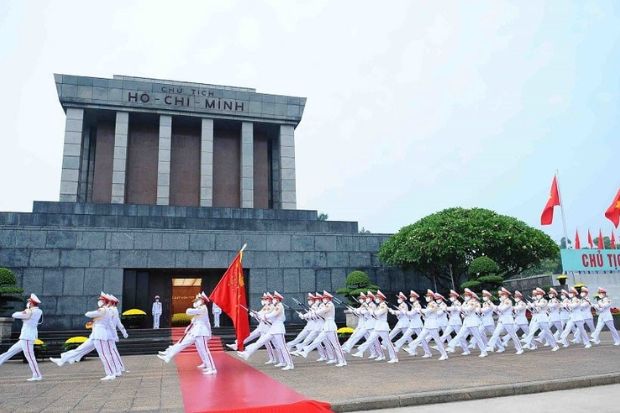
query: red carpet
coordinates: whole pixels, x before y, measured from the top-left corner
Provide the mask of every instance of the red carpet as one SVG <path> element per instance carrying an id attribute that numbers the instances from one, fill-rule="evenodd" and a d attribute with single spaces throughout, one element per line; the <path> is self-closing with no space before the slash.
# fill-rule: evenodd
<path id="1" fill-rule="evenodd" d="M 178 355 L 175 359 L 182 392 L 185 411 L 195 413 L 203 412 L 224 413 L 286 413 L 291 412 L 310 413 L 317 412 L 324 413 L 332 411 L 329 404 L 321 402 L 310 400 L 240 360 L 228 355 L 223 351 L 213 351 L 212 355 L 217 367 L 218 373 L 212 376 L 202 374 L 201 370 L 196 368 L 201 362 L 196 352 L 184 352 Z M 182 329 L 180 334 L 172 334 L 180 339 L 182 335 Z"/>

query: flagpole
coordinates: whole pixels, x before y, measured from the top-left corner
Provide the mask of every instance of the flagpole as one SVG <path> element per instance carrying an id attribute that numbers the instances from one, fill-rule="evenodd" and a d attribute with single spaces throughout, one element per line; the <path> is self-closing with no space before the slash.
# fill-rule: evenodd
<path id="1" fill-rule="evenodd" d="M 556 178 L 558 193 L 560 204 L 562 220 L 563 228 L 565 243 L 566 248 L 568 249 L 568 245 L 569 241 L 567 234 L 567 229 L 565 216 L 564 209 L 564 204 L 563 199 L 561 193 L 559 181 L 559 172 L 556 168 Z"/>

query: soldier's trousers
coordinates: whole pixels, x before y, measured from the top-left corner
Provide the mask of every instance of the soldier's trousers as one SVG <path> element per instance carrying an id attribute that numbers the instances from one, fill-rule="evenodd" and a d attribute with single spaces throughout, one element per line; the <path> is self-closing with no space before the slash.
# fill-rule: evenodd
<path id="1" fill-rule="evenodd" d="M 575 327 L 576 329 L 575 338 L 582 342 L 585 346 L 589 346 L 589 339 L 585 329 L 583 320 L 569 320 L 562 333 L 560 337 L 560 341 L 564 344 L 567 344 L 566 340 L 568 336 Z"/>
<path id="2" fill-rule="evenodd" d="M 587 318 L 585 319 L 584 320 L 584 325 L 587 326 L 590 333 L 594 332 L 596 328 L 594 323 L 593 318 Z"/>
<path id="3" fill-rule="evenodd" d="M 313 341 L 312 343 L 305 347 L 303 351 L 308 353 L 317 348 L 322 344 L 333 351 L 333 356 L 328 358 L 331 360 L 335 358 L 339 363 L 345 363 L 346 365 L 346 360 L 338 339 L 337 335 L 335 331 L 321 331 Z"/>
<path id="4" fill-rule="evenodd" d="M 348 339 L 342 347 L 344 351 L 348 352 L 352 351 L 353 346 L 359 342 L 363 337 L 368 341 L 370 337 L 373 330 L 364 328 L 362 329 L 356 330 L 354 334 Z M 368 349 L 371 357 L 376 357 L 383 354 L 383 350 L 378 340 L 374 340 L 374 343 L 371 343 Z"/>
<path id="5" fill-rule="evenodd" d="M 115 374 L 120 374 L 124 370 L 124 366 L 121 360 L 116 348 L 116 344 L 115 340 L 108 340 L 102 343 L 105 347 L 106 345 L 107 350 L 110 355 L 111 361 L 113 368 Z"/>
<path id="6" fill-rule="evenodd" d="M 529 324 L 521 324 L 515 323 L 516 332 L 518 332 L 518 330 L 521 330 L 523 338 L 527 336 L 529 333 Z M 502 338 L 502 342 L 504 346 L 507 345 L 508 341 L 510 340 L 510 336 L 506 333 Z"/>
<path id="7" fill-rule="evenodd" d="M 426 354 L 430 354 L 430 350 L 428 350 L 428 342 L 432 339 L 434 340 L 438 350 L 442 356 L 447 356 L 445 348 L 439 334 L 439 329 L 437 328 L 430 329 L 426 328 L 423 328 L 419 335 L 413 342 L 409 343 L 409 347 L 410 351 L 415 352 L 418 346 L 422 345 Z M 427 337 L 429 338 L 427 341 Z"/>
<path id="8" fill-rule="evenodd" d="M 196 336 L 194 343 L 196 347 L 198 353 L 206 369 L 211 370 L 216 370 L 216 366 L 212 357 L 210 351 L 208 347 L 208 340 L 211 338 L 207 336 Z"/>
<path id="9" fill-rule="evenodd" d="M 39 370 L 34 351 L 34 340 L 20 339 L 15 343 L 4 353 L 0 355 L 0 365 L 12 357 L 22 351 L 27 360 L 32 373 L 33 377 L 42 377 L 40 370 Z"/>
<path id="10" fill-rule="evenodd" d="M 77 347 L 77 348 L 60 354 L 60 358 L 63 363 L 80 361 L 83 357 L 95 349 L 93 341 L 89 338 Z"/>
<path id="11" fill-rule="evenodd" d="M 505 331 L 510 340 L 511 339 L 517 351 L 521 351 L 522 347 L 521 343 L 516 333 L 517 329 L 516 325 L 509 323 L 505 324 L 499 320 L 492 336 L 488 342 L 487 348 L 493 349 L 496 347 L 502 351 L 507 343 L 502 342 L 499 338 L 501 334 Z"/>
<path id="12" fill-rule="evenodd" d="M 290 349 L 291 348 L 299 343 L 303 342 L 303 340 L 307 337 L 311 330 L 310 325 L 307 323 L 299 334 L 297 335 L 295 339 L 287 343 L 287 347 Z"/>
<path id="13" fill-rule="evenodd" d="M 457 345 L 461 346 L 465 353 L 469 352 L 467 340 L 467 337 L 471 335 L 475 344 L 477 345 L 480 350 L 482 354 L 486 354 L 486 346 L 484 342 L 478 326 L 467 327 L 463 326 L 460 330 L 456 337 L 451 340 L 448 345 L 449 348 L 452 349 Z"/>
<path id="14" fill-rule="evenodd" d="M 418 327 L 407 327 L 409 328 L 405 331 L 400 339 L 396 341 L 394 345 L 395 345 L 396 349 L 400 349 L 406 343 L 410 343 L 414 340 L 413 338 L 413 334 L 416 334 L 416 338 L 418 337 L 422 330 L 422 328 Z M 428 347 L 428 345 L 425 349 L 425 352 Z M 430 349 L 429 352 L 430 354 Z"/>
<path id="15" fill-rule="evenodd" d="M 403 333 L 408 329 L 408 323 L 406 322 L 402 322 L 402 324 L 400 319 L 391 331 L 390 330 L 389 337 L 390 341 L 394 339 L 398 334 Z"/>
<path id="16" fill-rule="evenodd" d="M 620 336 L 616 328 L 615 329 L 614 321 L 610 320 L 604 321 L 599 317 L 596 327 L 595 331 L 591 335 L 592 340 L 597 341 L 599 340 L 600 333 L 601 333 L 604 326 L 607 326 L 608 330 L 610 331 L 615 344 L 618 345 L 620 342 Z"/>
<path id="17" fill-rule="evenodd" d="M 542 334 L 541 338 L 545 340 L 551 347 L 556 347 L 557 345 L 556 341 L 551 332 L 549 326 L 549 322 L 545 321 L 537 321 L 531 323 L 529 333 L 525 339 L 524 338 L 526 346 L 531 346 L 535 335 L 538 329 L 540 329 Z"/>
<path id="18" fill-rule="evenodd" d="M 313 342 L 319 334 L 320 334 L 321 330 L 311 330 L 302 343 L 296 345 L 298 351 L 302 350 Z M 321 358 L 328 359 L 333 359 L 333 354 L 328 351 L 323 345 L 316 346 L 316 348 Z"/>
<path id="19" fill-rule="evenodd" d="M 451 333 L 459 334 L 458 333 L 462 326 L 461 324 L 457 325 L 453 325 L 449 324 L 447 328 L 443 333 L 440 338 L 442 342 L 442 343 L 446 343 L 450 338 L 451 340 Z M 427 341 L 430 341 L 430 337 L 431 336 L 427 337 Z"/>
<path id="20" fill-rule="evenodd" d="M 373 330 L 365 343 L 358 347 L 358 352 L 363 354 L 370 346 L 375 345 L 381 340 L 381 345 L 386 346 L 390 360 L 397 359 L 396 352 L 392 343 L 389 338 L 389 331 L 381 331 Z M 383 358 L 383 352 L 380 346 L 379 347 L 381 350 L 379 354 Z"/>
<path id="21" fill-rule="evenodd" d="M 92 341 L 97 352 L 104 369 L 106 376 L 113 376 L 116 372 L 107 344 L 107 340 L 92 339 Z"/>

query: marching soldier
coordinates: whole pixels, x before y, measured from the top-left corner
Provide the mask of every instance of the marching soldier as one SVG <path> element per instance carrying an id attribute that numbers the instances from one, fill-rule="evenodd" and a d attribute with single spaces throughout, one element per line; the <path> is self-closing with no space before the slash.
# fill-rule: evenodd
<path id="1" fill-rule="evenodd" d="M 395 350 L 389 337 L 389 326 L 387 322 L 388 306 L 385 301 L 386 297 L 381 291 L 377 291 L 375 302 L 378 306 L 372 311 L 375 318 L 375 323 L 373 331 L 366 342 L 359 347 L 357 352 L 351 355 L 355 357 L 362 357 L 365 350 L 380 339 L 382 345 L 386 346 L 390 358 L 388 363 L 397 363 L 398 361 Z M 377 361 L 385 359 L 382 350 L 380 356 L 375 359 Z"/>
<path id="2" fill-rule="evenodd" d="M 513 343 L 517 351 L 516 354 L 519 355 L 523 353 L 523 350 L 519 339 L 516 333 L 517 329 L 513 315 L 513 305 L 510 297 L 511 293 L 506 289 L 502 287 L 498 292 L 500 299 L 500 304 L 495 308 L 499 316 L 497 325 L 485 351 L 492 352 L 496 346 L 498 348 L 497 352 L 501 353 L 505 351 L 505 343 L 502 343 L 499 339 L 500 335 L 505 331 Z"/>
<path id="3" fill-rule="evenodd" d="M 538 329 L 541 329 L 542 339 L 544 340 L 552 347 L 550 351 L 557 351 L 559 348 L 553 336 L 550 331 L 549 324 L 549 317 L 547 313 L 548 301 L 544 299 L 545 291 L 540 288 L 536 288 L 533 292 L 534 298 L 534 302 L 529 304 L 529 307 L 533 314 L 532 321 L 530 325 L 530 330 L 526 338 L 524 339 L 525 347 L 531 350 L 536 349 L 536 345 L 533 342 L 534 337 Z"/>
<path id="4" fill-rule="evenodd" d="M 309 313 L 311 308 L 314 303 L 315 297 L 312 293 L 308 293 L 308 298 L 307 302 L 308 306 L 308 310 L 304 313 L 296 312 L 301 319 L 306 321 L 304 328 L 300 332 L 295 338 L 295 339 L 291 341 L 286 344 L 289 350 L 298 344 L 302 342 L 307 337 L 311 330 L 312 324 L 311 325 L 312 319 L 304 317 Z"/>
<path id="5" fill-rule="evenodd" d="M 339 343 L 338 338 L 336 333 L 337 329 L 335 322 L 335 307 L 332 301 L 333 297 L 329 292 L 324 291 L 322 295 L 324 304 L 321 308 L 317 310 L 316 315 L 320 317 L 324 320 L 322 331 L 312 343 L 303 349 L 299 354 L 306 359 L 310 352 L 323 343 L 328 347 L 332 349 L 336 362 L 336 367 L 342 367 L 347 365 L 346 359 Z M 330 359 L 327 364 L 334 364 Z"/>
<path id="6" fill-rule="evenodd" d="M 427 336 L 433 339 L 437 348 L 441 355 L 439 359 L 441 361 L 448 359 L 446 351 L 442 341 L 439 335 L 439 319 L 443 312 L 443 310 L 437 301 L 443 301 L 443 296 L 434 293 L 429 289 L 426 294 L 425 298 L 427 302 L 427 307 L 421 310 L 424 317 L 424 326 L 419 336 L 412 342 L 408 346 L 406 350 L 409 354 L 415 356 L 417 347 L 423 343 L 427 342 Z M 429 354 L 425 353 L 424 358 L 428 358 Z"/>
<path id="7" fill-rule="evenodd" d="M 593 320 L 592 308 L 592 304 L 589 298 L 589 290 L 585 286 L 581 288 L 580 296 L 582 301 L 581 307 L 584 317 L 584 323 L 588 328 L 591 333 L 595 331 L 595 326 Z"/>
<path id="8" fill-rule="evenodd" d="M 366 295 L 361 291 L 358 297 L 358 301 L 361 307 L 350 310 L 346 310 L 357 316 L 358 320 L 357 326 L 352 334 L 342 346 L 342 350 L 347 353 L 350 353 L 354 345 L 360 340 L 366 336 L 366 338 L 369 334 L 366 326 L 365 319 L 365 314 L 367 311 L 365 300 L 366 300 Z"/>
<path id="9" fill-rule="evenodd" d="M 468 347 L 467 338 L 469 335 L 473 336 L 474 342 L 479 348 L 481 353 L 478 357 L 486 357 L 487 355 L 486 348 L 480 330 L 481 321 L 478 315 L 481 307 L 478 295 L 466 287 L 463 294 L 464 302 L 461 307 L 464 317 L 462 327 L 456 337 L 449 342 L 447 349 L 448 352 L 454 352 L 456 345 L 460 345 L 463 350 L 463 355 L 467 355 L 471 354 Z"/>
<path id="10" fill-rule="evenodd" d="M 389 309 L 389 312 L 394 315 L 397 316 L 398 320 L 395 326 L 390 332 L 389 337 L 391 341 L 399 334 L 403 333 L 407 330 L 409 323 L 409 319 L 407 313 L 409 309 L 406 302 L 407 298 L 402 292 L 399 292 L 398 296 L 397 294 L 398 309 L 396 310 Z"/>
<path id="11" fill-rule="evenodd" d="M 395 346 L 395 350 L 398 352 L 405 343 L 410 344 L 413 340 L 412 336 L 415 334 L 417 339 L 423 329 L 422 314 L 422 308 L 418 300 L 419 296 L 415 291 L 411 290 L 409 300 L 411 304 L 411 308 L 408 312 L 407 315 L 409 319 L 409 327 L 399 340 L 396 341 Z M 431 355 L 430 349 L 425 341 L 421 343 L 426 357 L 430 357 Z"/>
<path id="12" fill-rule="evenodd" d="M 561 303 L 558 298 L 558 292 L 554 288 L 550 288 L 548 292 L 549 301 L 548 302 L 548 307 L 550 327 L 552 326 L 555 328 L 554 339 L 559 340 L 561 334 L 564 326 L 561 317 L 560 311 L 561 307 Z"/>
<path id="13" fill-rule="evenodd" d="M 519 291 L 515 289 L 514 295 L 514 299 L 515 303 L 513 307 L 513 310 L 515 318 L 515 323 L 518 331 L 520 329 L 522 333 L 520 338 L 524 339 L 529 333 L 529 323 L 526 316 L 527 304 L 524 300 L 523 294 Z M 511 339 L 507 333 L 502 339 L 504 347 L 508 342 Z"/>
<path id="14" fill-rule="evenodd" d="M 117 377 L 122 375 L 123 372 L 128 372 L 118 351 L 116 343 L 119 339 L 117 330 L 121 332 L 124 338 L 128 338 L 127 332 L 120 319 L 117 305 L 119 301 L 114 295 L 108 294 L 107 297 L 107 307 L 109 310 L 111 315 L 109 319 L 109 323 L 108 327 L 109 331 L 109 335 L 108 346 L 115 369 L 115 374 Z"/>
<path id="15" fill-rule="evenodd" d="M 611 300 L 608 298 L 606 289 L 599 287 L 597 292 L 599 299 L 593 306 L 598 314 L 598 319 L 596 328 L 591 337 L 591 341 L 596 344 L 600 344 L 599 336 L 604 326 L 608 328 L 611 333 L 615 346 L 620 346 L 620 336 L 614 325 L 613 317 L 610 310 L 611 306 Z"/>
<path id="16" fill-rule="evenodd" d="M 106 306 L 108 297 L 105 293 L 101 292 L 97 304 L 97 310 L 86 312 L 85 316 L 92 319 L 92 327 L 90 339 L 97 352 L 106 374 L 106 376 L 100 379 L 103 381 L 115 380 L 116 376 L 116 371 L 108 343 L 108 340 L 111 339 L 109 328 L 111 313 Z"/>
<path id="17" fill-rule="evenodd" d="M 26 381 L 39 381 L 43 378 L 37 363 L 34 351 L 34 342 L 38 337 L 38 327 L 39 321 L 42 317 L 42 312 L 39 306 L 41 302 L 35 294 L 31 294 L 27 301 L 26 309 L 22 311 L 13 313 L 12 318 L 22 320 L 22 327 L 18 341 L 14 344 L 4 353 L 0 355 L 0 365 L 21 351 L 25 356 L 31 370 L 33 376 Z"/>
<path id="18" fill-rule="evenodd" d="M 482 293 L 483 297 L 483 301 L 481 309 L 481 319 L 482 323 L 480 328 L 483 338 L 486 338 L 487 334 L 492 335 L 495 329 L 495 324 L 493 316 L 495 310 L 495 306 L 492 301 L 492 295 L 488 290 L 483 290 Z"/>
<path id="19" fill-rule="evenodd" d="M 202 292 L 195 297 L 192 307 L 186 310 L 186 314 L 193 316 L 191 321 L 192 327 L 180 341 L 167 350 L 165 355 L 159 354 L 157 357 L 168 363 L 179 353 L 188 346 L 194 344 L 201 359 L 203 368 L 203 374 L 208 375 L 212 375 L 217 373 L 216 367 L 208 348 L 208 341 L 212 336 L 209 313 L 207 306 L 209 299 L 206 293 Z"/>
<path id="20" fill-rule="evenodd" d="M 573 328 L 576 328 L 578 334 L 575 334 L 584 345 L 586 349 L 591 347 L 588 336 L 584 327 L 584 318 L 582 308 L 581 310 L 582 303 L 575 288 L 571 287 L 568 293 L 569 301 L 566 306 L 570 314 L 569 320 L 560 337 L 560 343 L 562 343 L 565 348 L 569 346 L 567 339 L 568 335 L 572 332 Z"/>
<path id="21" fill-rule="evenodd" d="M 461 303 L 458 298 L 459 298 L 459 294 L 454 290 L 450 290 L 449 298 L 451 305 L 445 309 L 449 315 L 449 319 L 448 326 L 440 338 L 443 343 L 447 342 L 451 337 L 451 333 L 458 334 L 462 326 L 461 311 Z"/>
<path id="22" fill-rule="evenodd" d="M 273 307 L 271 311 L 261 316 L 265 321 L 271 324 L 268 331 L 263 335 L 256 342 L 251 344 L 244 351 L 236 353 L 245 360 L 246 360 L 255 352 L 267 342 L 272 341 L 276 351 L 276 355 L 280 355 L 283 359 L 285 365 L 281 370 L 290 370 L 294 369 L 294 365 L 287 348 L 284 340 L 285 328 L 284 323 L 286 319 L 284 308 L 282 304 L 283 296 L 276 291 L 273 294 L 272 303 Z"/>

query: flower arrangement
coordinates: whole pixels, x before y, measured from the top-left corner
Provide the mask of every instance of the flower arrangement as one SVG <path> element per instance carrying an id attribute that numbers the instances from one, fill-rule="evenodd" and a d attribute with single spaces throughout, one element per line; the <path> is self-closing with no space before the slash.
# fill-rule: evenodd
<path id="1" fill-rule="evenodd" d="M 566 285 L 567 279 L 569 277 L 565 274 L 561 274 L 556 277 L 557 280 L 559 281 L 560 285 Z"/>
<path id="2" fill-rule="evenodd" d="M 337 335 L 341 344 L 345 342 L 351 335 L 354 331 L 354 329 L 349 327 L 342 327 L 337 330 Z"/>
<path id="3" fill-rule="evenodd" d="M 89 338 L 82 336 L 75 336 L 66 340 L 63 344 L 63 350 L 66 351 L 72 350 L 76 348 L 80 345 L 84 343 Z"/>
<path id="4" fill-rule="evenodd" d="M 142 310 L 133 308 L 135 309 L 129 309 L 123 312 L 122 315 L 123 324 L 128 328 L 139 328 L 146 320 L 147 314 Z"/>

